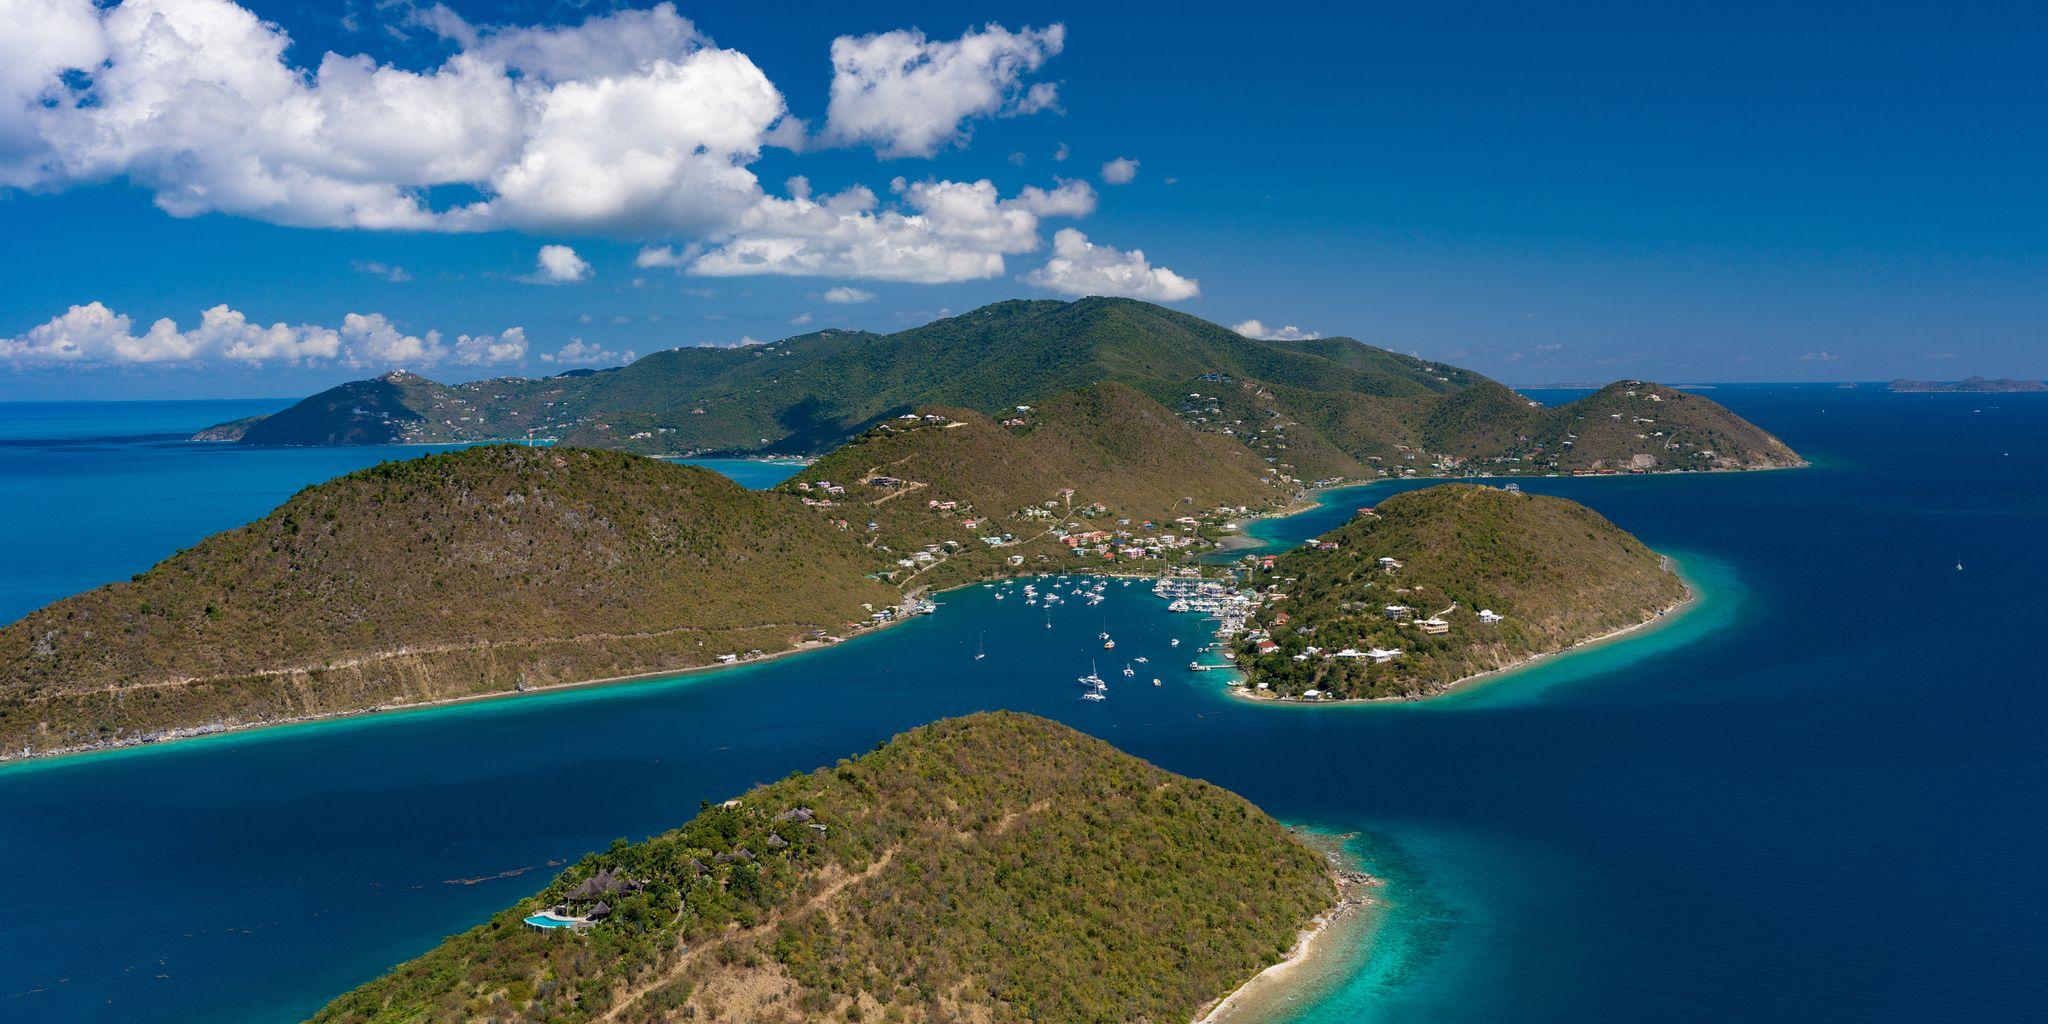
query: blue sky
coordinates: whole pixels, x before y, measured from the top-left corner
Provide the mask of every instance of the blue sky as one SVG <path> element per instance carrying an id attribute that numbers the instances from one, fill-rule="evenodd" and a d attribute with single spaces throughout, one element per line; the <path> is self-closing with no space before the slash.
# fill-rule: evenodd
<path id="1" fill-rule="evenodd" d="M 400 364 L 443 379 L 558 370 L 678 345 L 768 340 L 829 325 L 891 330 L 1002 298 L 1122 289 L 1227 324 L 1344 335 L 1469 366 L 1516 385 L 1640 376 L 1672 380 L 1783 380 L 2048 374 L 2048 149 L 2041 127 L 2048 17 L 2030 7 L 1649 5 L 1367 5 L 1327 8 L 1029 4 L 687 5 L 628 24 L 609 5 L 356 3 L 346 8 L 248 0 L 241 34 L 198 31 L 235 21 L 227 0 L 130 0 L 81 22 L 9 33 L 52 70 L 44 81 L 0 76 L 0 153 L 0 233 L 16 256 L 0 300 L 0 399 L 291 395 Z M 310 103 L 347 98 L 347 67 L 448 77 L 453 61 L 483 62 L 477 93 L 399 102 L 437 126 L 457 118 L 479 143 L 377 117 L 295 139 Z M 946 81 L 861 80 L 833 64 L 841 37 L 869 56 L 949 61 Z M 205 60 L 174 67 L 116 39 L 154 17 L 208 40 Z M 638 105 L 577 107 L 604 74 L 667 83 Z M 705 161 L 646 170 L 642 152 L 702 138 Z M 532 29 L 567 25 L 603 45 L 543 55 Z M 873 207 L 838 217 L 824 199 L 863 186 Z M 886 232 L 875 214 L 914 213 L 936 203 L 917 230 Z M 835 82 L 877 86 L 862 105 L 832 106 Z M 284 79 L 260 43 L 287 34 Z M 365 58 L 329 74 L 312 75 L 328 53 Z M 224 305 L 241 316 L 202 330 L 201 311 Z M 1137 162 L 1127 184 L 1104 180 L 1114 159 Z M 604 165 L 583 178 L 559 170 L 581 156 Z M 478 114 L 514 91 L 523 113 Z M 537 262 L 543 246 L 557 249 L 555 284 Z M 337 214 L 333 195 L 378 195 Z M 207 75 L 241 77 L 229 99 Z M 615 37 L 646 49 L 622 64 Z M 28 0 L 53 12 L 85 0 Z M 599 37 L 592 17 L 628 33 Z"/>

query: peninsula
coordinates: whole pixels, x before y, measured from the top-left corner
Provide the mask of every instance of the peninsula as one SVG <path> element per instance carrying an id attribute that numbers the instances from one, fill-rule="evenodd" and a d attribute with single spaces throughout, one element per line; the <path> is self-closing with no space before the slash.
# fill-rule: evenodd
<path id="1" fill-rule="evenodd" d="M 305 489 L 262 520 L 206 539 L 136 577 L 60 601 L 0 630 L 0 749 L 11 755 L 115 745 L 159 737 L 627 675 L 687 669 L 751 651 L 775 651 L 845 631 L 903 599 L 898 589 L 870 577 L 878 560 L 854 537 L 780 496 L 748 491 L 714 472 L 611 451 L 491 446 L 383 464 Z"/>
<path id="2" fill-rule="evenodd" d="M 916 728 L 867 754 L 709 806 L 677 830 L 586 856 L 542 891 L 328 1005 L 315 1024 L 451 1024 L 488 1019 L 647 1022 L 675 1020 L 985 1022 L 1128 1020 L 1186 1021 L 1296 948 L 1302 931 L 1361 898 L 1332 863 L 1249 803 L 1212 785 L 1166 772 L 1064 726 L 1020 713 L 985 713 Z"/>
<path id="3" fill-rule="evenodd" d="M 1449 483 L 1391 497 L 1341 527 L 1260 566 L 1251 581 L 1260 601 L 1232 646 L 1248 696 L 1324 700 L 1418 697 L 1440 693 L 1465 678 L 1504 668 L 1653 620 L 1684 600 L 1687 588 L 1655 552 L 1590 509 L 1566 500 L 1489 487 Z"/>

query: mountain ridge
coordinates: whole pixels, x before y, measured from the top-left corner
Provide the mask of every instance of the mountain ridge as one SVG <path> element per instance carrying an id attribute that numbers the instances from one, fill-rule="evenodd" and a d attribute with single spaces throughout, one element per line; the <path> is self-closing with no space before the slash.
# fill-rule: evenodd
<path id="1" fill-rule="evenodd" d="M 1720 443 L 1715 458 L 1633 437 L 1604 438 L 1602 450 L 1558 463 L 1557 448 L 1533 439 L 1573 416 L 1574 403 L 1547 411 L 1478 373 L 1340 338 L 1268 343 L 1182 312 L 1132 300 L 1096 297 L 1072 301 L 1008 300 L 891 334 L 829 329 L 746 348 L 682 348 L 654 353 L 626 366 L 570 377 L 504 378 L 446 386 L 406 372 L 342 385 L 269 417 L 216 426 L 200 433 L 201 439 L 303 444 L 485 441 L 541 435 L 572 444 L 659 454 L 819 454 L 911 408 L 945 406 L 990 413 L 1105 381 L 1133 387 L 1208 431 L 1232 437 L 1298 480 L 1446 473 L 1481 463 L 1498 472 L 1694 469 L 1798 464 L 1798 456 L 1774 438 L 1707 399 L 1694 397 Z"/>

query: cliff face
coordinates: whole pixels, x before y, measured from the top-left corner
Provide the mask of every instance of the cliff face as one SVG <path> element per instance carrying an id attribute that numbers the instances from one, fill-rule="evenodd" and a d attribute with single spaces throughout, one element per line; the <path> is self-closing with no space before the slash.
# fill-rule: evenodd
<path id="1" fill-rule="evenodd" d="M 662 836 L 588 856 L 539 893 L 329 1005 L 313 1019 L 324 1024 L 452 1024 L 480 1020 L 758 1020 L 1039 1021 L 1184 1020 L 1282 956 L 1311 917 L 1337 900 L 1328 863 L 1248 802 L 1216 787 L 1165 772 L 1065 727 L 1019 713 L 988 713 L 924 726 L 858 758 L 754 790 Z M 603 901 L 607 914 L 574 934 L 526 927 L 523 918 L 553 908 L 580 919 Z"/>
<path id="2" fill-rule="evenodd" d="M 1441 485 L 1389 498 L 1313 544 L 1285 554 L 1260 578 L 1288 595 L 1261 608 L 1255 623 L 1271 632 L 1271 651 L 1247 641 L 1237 653 L 1252 687 L 1264 682 L 1272 695 L 1295 696 L 1314 690 L 1340 698 L 1419 696 L 1439 692 L 1460 678 L 1517 662 L 1648 620 L 1683 598 L 1684 584 L 1642 543 L 1586 507 L 1569 501 L 1468 485 Z M 1387 659 L 1342 655 L 1346 652 L 1400 651 Z"/>

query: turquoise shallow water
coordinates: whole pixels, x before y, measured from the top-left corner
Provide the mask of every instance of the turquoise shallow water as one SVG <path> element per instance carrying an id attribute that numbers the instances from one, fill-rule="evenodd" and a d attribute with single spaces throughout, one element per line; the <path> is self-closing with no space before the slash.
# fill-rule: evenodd
<path id="1" fill-rule="evenodd" d="M 1360 836 L 1357 851 L 1389 884 L 1386 922 L 1340 983 L 1286 1017 L 1296 1021 L 2001 1021 L 2037 1016 L 2048 937 L 2036 884 L 2048 841 L 2048 779 L 2037 750 L 2048 712 L 2036 625 L 2048 506 L 2048 403 L 2026 396 L 1902 396 L 1808 388 L 1723 388 L 1714 394 L 1817 459 L 1816 468 L 1782 473 L 1534 482 L 1524 486 L 1581 499 L 1680 559 L 1703 593 L 1701 605 L 1657 630 L 1424 704 L 1331 708 L 1243 706 L 1184 668 L 1201 623 L 1167 613 L 1139 587 L 1112 587 L 1104 605 L 1042 612 L 978 587 L 944 596 L 940 613 L 817 654 L 687 678 L 296 727 L 0 770 L 0 872 L 36 911 L 0 919 L 0 1020 L 284 1022 L 536 887 L 554 864 L 620 837 L 650 834 L 752 783 L 827 762 L 937 716 L 1002 706 L 1056 716 L 1164 765 L 1238 790 L 1286 820 Z M 172 466 L 140 452 L 63 454 L 43 445 L 74 477 L 119 476 L 101 457 L 134 459 L 147 479 L 183 480 L 181 493 L 255 493 L 223 461 Z M 76 515 L 124 522 L 51 467 L 11 512 L 15 536 Z M 1106 624 L 1122 657 L 1150 656 L 1135 684 L 1110 660 L 1111 700 L 1083 705 L 1074 692 Z M 1330 495 L 1332 512 L 1264 526 L 1279 544 L 1317 533 L 1387 488 Z M 212 501 L 158 507 L 137 530 L 204 533 L 226 509 Z"/>

